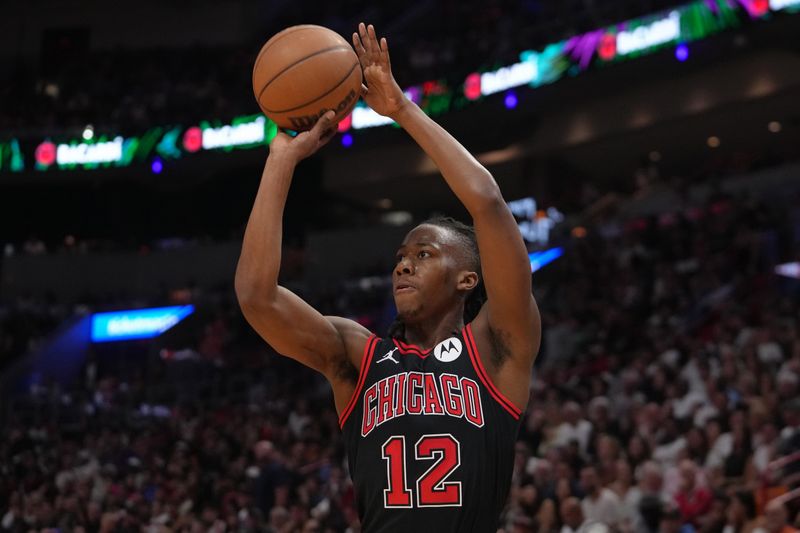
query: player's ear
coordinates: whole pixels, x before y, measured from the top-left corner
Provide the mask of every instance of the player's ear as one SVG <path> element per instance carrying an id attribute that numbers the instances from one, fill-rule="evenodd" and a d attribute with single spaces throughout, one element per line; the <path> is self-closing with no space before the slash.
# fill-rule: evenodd
<path id="1" fill-rule="evenodd" d="M 479 281 L 479 277 L 476 272 L 468 271 L 460 271 L 458 277 L 457 290 L 470 291 L 476 287 Z"/>

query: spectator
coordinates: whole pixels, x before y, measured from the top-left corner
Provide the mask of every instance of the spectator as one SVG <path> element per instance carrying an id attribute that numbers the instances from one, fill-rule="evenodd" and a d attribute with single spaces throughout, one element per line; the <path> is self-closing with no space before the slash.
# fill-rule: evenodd
<path id="1" fill-rule="evenodd" d="M 675 500 L 681 513 L 681 517 L 684 522 L 696 525 L 701 517 L 709 510 L 712 502 L 712 494 L 707 488 L 698 484 L 698 472 L 696 464 L 692 460 L 686 459 L 679 464 L 680 486 L 679 490 L 675 495 Z"/>
<path id="2" fill-rule="evenodd" d="M 581 417 L 581 406 L 575 402 L 568 402 L 563 409 L 563 414 L 564 420 L 557 429 L 554 444 L 561 446 L 569 444 L 572 441 L 577 441 L 581 455 L 586 455 L 592 427 L 591 423 Z"/>
<path id="3" fill-rule="evenodd" d="M 561 520 L 564 524 L 561 529 L 561 533 L 575 533 L 582 529 L 585 522 L 584 515 L 582 509 L 581 502 L 576 498 L 570 497 L 562 501 L 560 509 Z"/>
<path id="4" fill-rule="evenodd" d="M 582 513 L 586 520 L 602 523 L 616 528 L 624 518 L 624 512 L 618 496 L 611 490 L 600 485 L 596 467 L 592 466 L 585 466 L 580 473 L 580 484 L 585 496 L 581 503 Z"/>
<path id="5" fill-rule="evenodd" d="M 640 510 L 643 499 L 652 499 L 660 511 L 660 505 L 667 502 L 662 490 L 663 484 L 663 474 L 660 466 L 655 461 L 647 461 L 638 467 L 636 471 L 637 484 L 629 489 L 622 501 L 624 518 L 625 522 L 636 531 L 657 529 L 659 516 L 653 519 L 649 529 L 645 524 L 645 518 Z M 648 503 L 644 506 L 652 512 L 653 504 Z"/>

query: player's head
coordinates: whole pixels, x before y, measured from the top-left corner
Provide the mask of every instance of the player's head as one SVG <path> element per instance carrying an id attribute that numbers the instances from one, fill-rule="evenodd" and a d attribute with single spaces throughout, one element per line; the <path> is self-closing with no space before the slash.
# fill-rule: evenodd
<path id="1" fill-rule="evenodd" d="M 398 249 L 393 276 L 393 292 L 398 314 L 397 319 L 390 329 L 389 335 L 402 337 L 405 324 L 422 323 L 450 311 L 455 307 L 463 308 L 465 324 L 472 320 L 478 312 L 485 298 L 480 277 L 480 260 L 474 228 L 448 217 L 436 217 L 423 222 L 408 233 Z"/>

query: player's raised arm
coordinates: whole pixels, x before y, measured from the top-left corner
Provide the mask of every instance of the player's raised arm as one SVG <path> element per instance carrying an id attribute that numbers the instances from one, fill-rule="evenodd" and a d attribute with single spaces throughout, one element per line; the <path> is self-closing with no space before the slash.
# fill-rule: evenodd
<path id="1" fill-rule="evenodd" d="M 281 131 L 273 140 L 252 211 L 246 229 L 235 278 L 235 290 L 243 313 L 248 321 L 275 350 L 325 374 L 334 385 L 338 375 L 347 372 L 347 353 L 358 353 L 358 347 L 345 345 L 358 342 L 361 336 L 365 342 L 370 332 L 350 320 L 324 317 L 299 297 L 277 284 L 281 258 L 282 220 L 284 207 L 295 167 L 301 160 L 311 155 L 327 142 L 333 133 L 332 111 L 322 117 L 313 129 L 292 138 Z"/>
<path id="2" fill-rule="evenodd" d="M 539 313 L 531 292 L 531 274 L 527 251 L 513 216 L 504 201 L 499 188 L 492 176 L 462 145 L 406 98 L 392 76 L 387 42 L 385 38 L 378 40 L 373 26 L 366 26 L 362 23 L 353 37 L 354 46 L 361 62 L 368 88 L 365 100 L 376 112 L 394 119 L 411 135 L 438 167 L 447 183 L 472 216 L 481 258 L 483 278 L 488 298 L 487 303 L 476 320 L 476 330 L 484 320 L 493 337 L 493 344 L 501 349 L 510 358 L 496 357 L 496 361 L 511 359 L 518 370 L 529 369 L 538 350 L 541 330 Z"/>

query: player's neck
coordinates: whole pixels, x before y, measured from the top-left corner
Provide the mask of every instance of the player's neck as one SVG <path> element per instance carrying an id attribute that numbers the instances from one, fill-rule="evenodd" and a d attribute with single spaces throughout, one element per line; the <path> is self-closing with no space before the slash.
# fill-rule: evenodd
<path id="1" fill-rule="evenodd" d="M 439 342 L 447 338 L 458 334 L 464 326 L 463 319 L 463 306 L 455 306 L 457 307 L 436 318 L 416 323 L 409 323 L 405 324 L 405 341 L 410 344 L 416 345 L 425 350 L 432 348 Z"/>

